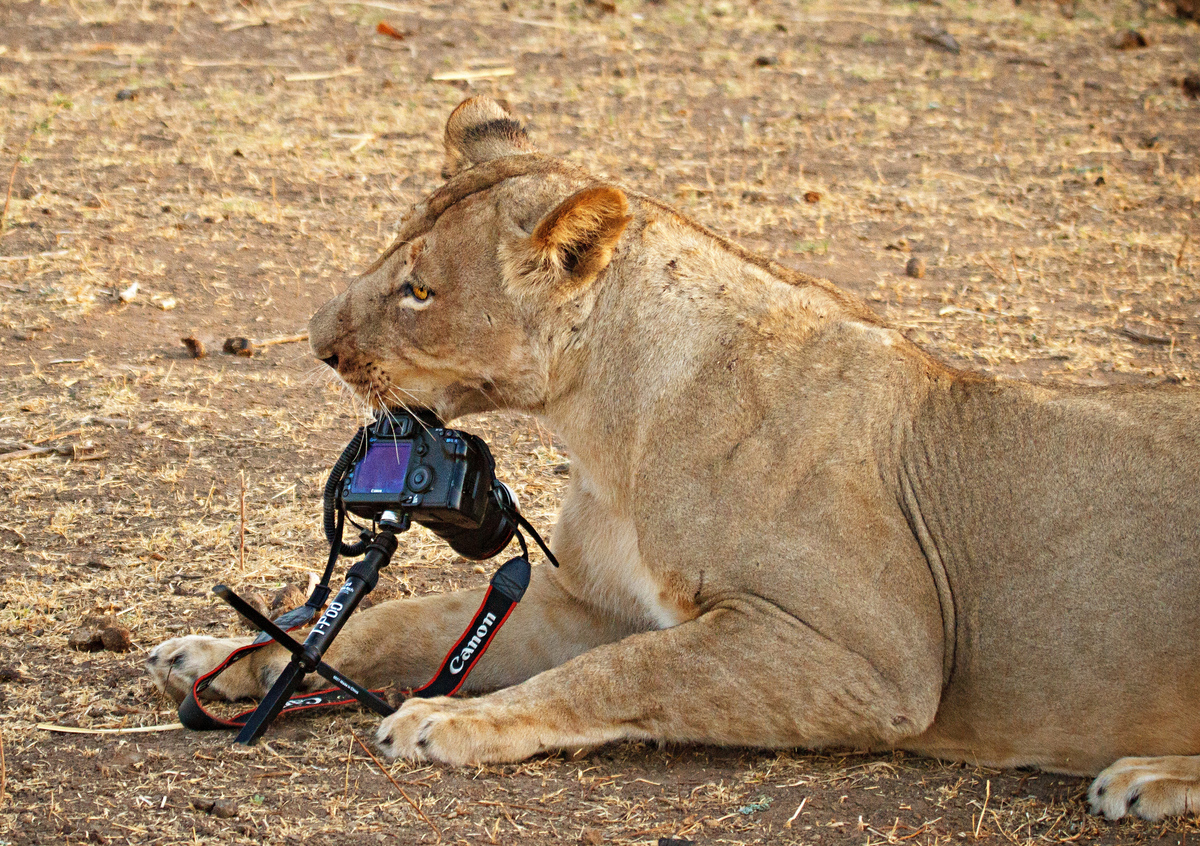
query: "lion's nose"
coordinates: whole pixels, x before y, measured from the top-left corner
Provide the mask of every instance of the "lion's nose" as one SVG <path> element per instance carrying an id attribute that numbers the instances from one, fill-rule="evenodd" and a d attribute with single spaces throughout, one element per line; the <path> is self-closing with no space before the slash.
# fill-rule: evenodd
<path id="1" fill-rule="evenodd" d="M 322 359 L 321 360 L 330 367 L 336 371 L 338 366 L 339 360 L 337 354 L 333 354 L 329 356 Z"/>

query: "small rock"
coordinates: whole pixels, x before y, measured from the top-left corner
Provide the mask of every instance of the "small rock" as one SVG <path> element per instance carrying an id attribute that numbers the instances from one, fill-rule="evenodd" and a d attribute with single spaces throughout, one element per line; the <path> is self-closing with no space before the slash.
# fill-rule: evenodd
<path id="1" fill-rule="evenodd" d="M 942 26 L 935 24 L 928 24 L 916 28 L 914 32 L 916 37 L 952 54 L 960 54 L 961 46 L 953 36 Z"/>
<path id="2" fill-rule="evenodd" d="M 85 626 L 75 630 L 68 638 L 68 647 L 74 650 L 84 652 L 96 652 L 103 649 L 103 643 L 100 629 L 89 626 Z"/>
<path id="3" fill-rule="evenodd" d="M 596 9 L 603 14 L 615 14 L 617 10 L 616 3 L 611 0 L 584 0 L 585 5 Z"/>
<path id="4" fill-rule="evenodd" d="M 133 646 L 131 632 L 122 625 L 115 625 L 104 628 L 100 634 L 103 647 L 106 651 L 122 653 L 129 651 Z"/>
<path id="5" fill-rule="evenodd" d="M 1185 96 L 1194 99 L 1200 99 L 1200 74 L 1192 74 L 1184 77 L 1181 81 L 1181 87 Z"/>
<path id="6" fill-rule="evenodd" d="M 19 668 L 11 664 L 0 665 L 0 683 L 13 682 L 19 683 L 26 681 L 26 677 Z"/>
<path id="7" fill-rule="evenodd" d="M 96 608 L 86 613 L 82 619 L 82 625 L 100 630 L 110 626 L 118 625 L 118 621 L 116 617 L 112 615 L 110 610 L 103 608 Z"/>
<path id="8" fill-rule="evenodd" d="M 139 93 L 135 90 L 126 88 L 118 91 L 115 96 L 115 100 L 120 101 L 128 101 L 135 100 Z"/>
<path id="9" fill-rule="evenodd" d="M 1189 18 L 1195 20 L 1200 20 L 1200 0 L 1174 0 L 1175 12 L 1176 16 L 1183 18 Z"/>
<path id="10" fill-rule="evenodd" d="M 203 812 L 207 813 L 211 811 L 215 804 L 216 800 L 204 797 L 194 797 L 189 800 L 190 805 L 194 808 Z"/>
<path id="11" fill-rule="evenodd" d="M 213 816 L 224 819 L 235 818 L 238 814 L 238 810 L 236 802 L 231 799 L 219 799 L 214 802 L 209 813 Z"/>
<path id="12" fill-rule="evenodd" d="M 1128 50 L 1144 48 L 1148 46 L 1148 42 L 1145 36 L 1138 30 L 1130 29 L 1117 35 L 1112 41 L 1112 46 L 1118 50 Z"/>
<path id="13" fill-rule="evenodd" d="M 926 263 L 921 257 L 912 257 L 907 261 L 905 271 L 907 276 L 919 279 L 924 277 L 926 272 Z"/>
<path id="14" fill-rule="evenodd" d="M 232 337 L 225 340 L 223 344 L 223 350 L 225 353 L 244 357 L 252 357 L 254 354 L 254 346 L 252 341 L 243 337 Z"/>
<path id="15" fill-rule="evenodd" d="M 777 65 L 778 59 L 773 56 L 762 55 L 757 57 L 754 64 L 758 67 L 769 67 Z"/>
<path id="16" fill-rule="evenodd" d="M 804 193 L 803 198 L 807 203 L 816 203 L 820 201 L 822 195 L 818 192 L 809 190 Z"/>
<path id="17" fill-rule="evenodd" d="M 139 288 L 139 283 L 135 281 L 127 287 L 118 292 L 118 299 L 123 303 L 129 303 L 137 296 Z"/>
<path id="18" fill-rule="evenodd" d="M 201 359 L 207 356 L 207 351 L 202 341 L 194 336 L 188 336 L 181 339 L 181 343 L 185 346 L 190 356 L 194 359 Z"/>
<path id="19" fill-rule="evenodd" d="M 96 760 L 95 765 L 101 775 L 107 777 L 115 773 L 124 772 L 139 769 L 146 759 L 145 755 L 139 751 L 131 749 L 117 754 L 102 757 Z"/>

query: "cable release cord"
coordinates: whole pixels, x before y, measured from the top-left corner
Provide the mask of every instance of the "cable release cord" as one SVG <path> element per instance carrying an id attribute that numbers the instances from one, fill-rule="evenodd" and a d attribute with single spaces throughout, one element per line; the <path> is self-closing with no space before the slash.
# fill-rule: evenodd
<path id="1" fill-rule="evenodd" d="M 365 537 L 353 544 L 346 544 L 341 541 L 345 510 L 338 508 L 342 482 L 350 467 L 358 457 L 366 437 L 366 427 L 360 427 L 335 463 L 326 482 L 323 494 L 323 526 L 325 535 L 331 546 L 330 567 L 339 555 L 352 558 L 364 555 L 369 541 Z"/>

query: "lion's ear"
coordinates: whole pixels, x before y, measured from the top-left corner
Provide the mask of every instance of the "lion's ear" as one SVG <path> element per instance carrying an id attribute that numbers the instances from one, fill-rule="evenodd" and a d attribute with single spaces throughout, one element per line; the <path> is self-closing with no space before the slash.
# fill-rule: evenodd
<path id="1" fill-rule="evenodd" d="M 481 96 L 468 99 L 455 108 L 448 119 L 444 134 L 445 164 L 442 172 L 443 178 L 448 179 L 462 170 L 502 156 L 533 152 L 524 127 L 497 102 L 489 98 Z"/>
<path id="2" fill-rule="evenodd" d="M 568 198 L 539 222 L 531 235 L 513 248 L 509 254 L 515 266 L 510 268 L 524 285 L 565 296 L 589 283 L 606 268 L 610 261 L 617 241 L 631 219 L 628 201 L 621 190 L 609 186 L 600 186 L 582 190 Z"/>

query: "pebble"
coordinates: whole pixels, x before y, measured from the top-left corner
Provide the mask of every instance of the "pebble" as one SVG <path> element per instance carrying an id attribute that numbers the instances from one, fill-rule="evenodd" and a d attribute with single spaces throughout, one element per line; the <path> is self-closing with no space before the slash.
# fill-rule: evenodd
<path id="1" fill-rule="evenodd" d="M 189 354 L 193 359 L 201 359 L 207 356 L 207 351 L 202 341 L 194 336 L 181 337 L 181 343 L 186 347 Z"/>
<path id="2" fill-rule="evenodd" d="M 232 337 L 225 340 L 222 347 L 224 353 L 245 357 L 252 357 L 254 354 L 254 345 L 249 339 L 242 337 Z"/>
<path id="3" fill-rule="evenodd" d="M 127 652 L 133 647 L 131 631 L 120 625 L 115 625 L 104 628 L 99 635 L 104 649 L 111 652 Z"/>

